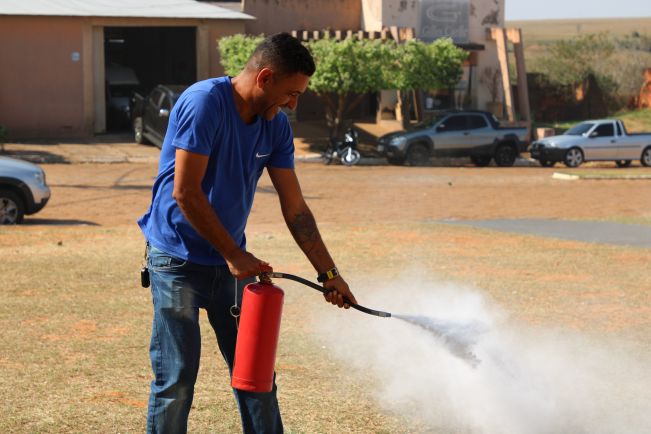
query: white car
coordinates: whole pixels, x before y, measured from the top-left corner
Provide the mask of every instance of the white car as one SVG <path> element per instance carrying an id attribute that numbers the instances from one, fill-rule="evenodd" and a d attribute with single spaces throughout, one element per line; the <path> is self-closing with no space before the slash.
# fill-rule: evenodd
<path id="1" fill-rule="evenodd" d="M 614 161 L 620 167 L 628 167 L 633 160 L 639 160 L 643 166 L 651 166 L 651 133 L 628 133 L 622 121 L 614 119 L 607 119 L 603 120 L 593 120 L 580 123 L 561 135 L 544 138 L 533 142 L 530 149 L 531 157 L 538 160 L 542 166 L 549 167 L 560 161 L 569 167 L 577 167 L 587 161 Z"/>
<path id="2" fill-rule="evenodd" d="M 25 161 L 0 156 L 0 224 L 16 224 L 21 223 L 25 215 L 33 214 L 41 210 L 48 203 L 51 193 L 46 181 L 45 173 L 39 166 Z"/>

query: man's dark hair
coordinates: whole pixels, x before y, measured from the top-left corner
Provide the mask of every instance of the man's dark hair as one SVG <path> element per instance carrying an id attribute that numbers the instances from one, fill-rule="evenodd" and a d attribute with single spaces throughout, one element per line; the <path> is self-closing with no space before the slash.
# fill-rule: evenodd
<path id="1" fill-rule="evenodd" d="M 312 56 L 308 49 L 297 39 L 287 33 L 277 33 L 266 38 L 258 45 L 248 61 L 247 66 L 259 70 L 266 67 L 270 68 L 280 75 L 291 75 L 297 73 L 301 73 L 307 76 L 311 76 L 314 74 L 316 67 Z"/>

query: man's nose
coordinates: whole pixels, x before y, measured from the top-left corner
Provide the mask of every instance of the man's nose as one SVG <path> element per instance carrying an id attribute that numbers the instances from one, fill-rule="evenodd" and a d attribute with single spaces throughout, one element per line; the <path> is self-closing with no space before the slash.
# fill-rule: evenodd
<path id="1" fill-rule="evenodd" d="M 287 101 L 286 107 L 293 111 L 294 110 L 296 109 L 298 102 L 298 97 L 291 97 L 288 102 Z"/>

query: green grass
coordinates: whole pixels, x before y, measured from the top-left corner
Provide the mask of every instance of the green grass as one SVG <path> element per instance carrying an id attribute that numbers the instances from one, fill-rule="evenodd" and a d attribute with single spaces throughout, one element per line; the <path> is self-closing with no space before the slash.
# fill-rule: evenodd
<path id="1" fill-rule="evenodd" d="M 582 168 L 575 170 L 560 170 L 556 172 L 569 175 L 577 176 L 581 179 L 591 179 L 596 180 L 600 179 L 607 180 L 651 180 L 651 171 L 645 170 L 638 167 L 634 167 L 630 168 L 620 168 L 616 169 L 596 168 Z"/>
<path id="2" fill-rule="evenodd" d="M 529 46 L 565 38 L 570 38 L 582 34 L 607 32 L 614 36 L 625 36 L 630 34 L 635 31 L 641 34 L 651 34 L 651 17 L 644 17 L 640 18 L 584 19 L 542 20 L 527 20 L 509 21 L 506 23 L 507 27 L 514 27 L 523 29 L 525 45 Z"/>
<path id="3" fill-rule="evenodd" d="M 651 133 L 651 109 L 645 109 L 641 110 L 622 110 L 608 117 L 623 120 L 628 132 L 647 132 Z M 554 128 L 557 134 L 561 134 L 584 120 L 574 120 L 572 121 L 566 121 L 551 123 L 540 122 L 534 124 L 534 128 Z"/>
<path id="4" fill-rule="evenodd" d="M 651 227 L 651 216 L 647 216 L 627 217 L 616 216 L 609 219 L 606 221 L 610 221 L 618 223 L 643 225 Z"/>

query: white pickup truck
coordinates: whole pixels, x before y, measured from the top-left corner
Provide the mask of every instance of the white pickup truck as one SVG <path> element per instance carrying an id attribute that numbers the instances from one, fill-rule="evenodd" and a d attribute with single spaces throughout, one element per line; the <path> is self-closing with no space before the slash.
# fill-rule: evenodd
<path id="1" fill-rule="evenodd" d="M 550 167 L 561 160 L 567 167 L 577 167 L 587 161 L 614 161 L 618 167 L 628 167 L 633 160 L 639 160 L 643 166 L 651 166 L 651 133 L 628 133 L 622 121 L 614 119 L 606 119 L 604 120 L 592 120 L 583 122 L 570 129 L 562 135 L 549 137 L 537 140 L 532 143 L 530 149 L 531 157 L 539 161 L 542 166 Z"/>

